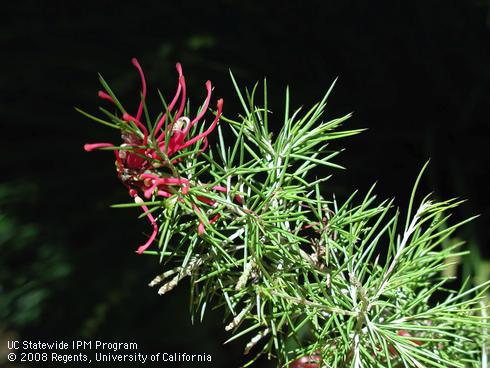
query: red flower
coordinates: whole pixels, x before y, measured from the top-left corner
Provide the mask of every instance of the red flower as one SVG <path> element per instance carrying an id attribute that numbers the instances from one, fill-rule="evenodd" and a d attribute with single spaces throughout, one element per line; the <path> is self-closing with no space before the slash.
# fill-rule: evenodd
<path id="1" fill-rule="evenodd" d="M 138 204 L 143 202 L 138 193 L 142 194 L 146 199 L 153 196 L 170 197 L 179 187 L 184 195 L 188 193 L 189 187 L 189 181 L 182 177 L 170 177 L 168 173 L 161 172 L 161 168 L 168 167 L 178 161 L 170 159 L 184 149 L 201 141 L 203 145 L 201 152 L 207 148 L 207 137 L 215 128 L 222 113 L 223 99 L 218 99 L 217 104 L 217 113 L 209 127 L 203 132 L 193 137 L 189 137 L 190 130 L 203 118 L 208 109 L 211 98 L 212 86 L 210 80 L 205 83 L 207 95 L 202 108 L 195 118 L 191 119 L 183 115 L 186 102 L 186 87 L 185 80 L 180 63 L 175 64 L 179 77 L 176 93 L 166 110 L 156 124 L 155 129 L 150 132 L 147 126 L 141 122 L 147 91 L 147 85 L 143 71 L 138 61 L 133 57 L 132 63 L 138 71 L 141 81 L 141 96 L 137 111 L 134 116 L 124 111 L 120 122 L 128 125 L 128 129 L 122 128 L 122 141 L 121 148 L 114 149 L 118 176 L 122 182 L 129 190 L 130 195 Z M 156 222 L 146 206 L 141 205 L 153 227 L 153 231 L 147 242 L 138 248 L 139 255 L 148 248 L 155 238 L 158 232 Z M 84 150 L 89 151 L 102 148 L 116 147 L 111 143 L 84 144 Z M 116 105 L 113 97 L 104 91 L 98 91 L 99 97 Z M 196 199 L 210 206 L 216 204 L 213 200 L 201 196 Z M 204 231 L 204 224 L 200 221 L 197 232 L 201 235 Z M 213 223 L 219 219 L 219 213 L 208 222 Z M 193 204 L 194 210 L 199 213 L 201 210 L 197 205 Z M 212 189 L 222 191 L 227 189 L 218 186 Z M 174 112 L 175 107 L 180 100 L 178 110 Z M 130 129 L 130 125 L 138 129 Z"/>

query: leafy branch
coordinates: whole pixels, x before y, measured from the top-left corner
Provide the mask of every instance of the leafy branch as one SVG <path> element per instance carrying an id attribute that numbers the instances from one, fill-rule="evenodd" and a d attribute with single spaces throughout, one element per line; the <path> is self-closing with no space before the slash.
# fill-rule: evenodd
<path id="1" fill-rule="evenodd" d="M 324 120 L 327 102 L 335 81 L 320 101 L 308 109 L 291 110 L 289 89 L 286 89 L 282 128 L 275 137 L 269 129 L 272 123 L 267 98 L 267 82 L 262 83 L 262 101 L 258 102 L 259 83 L 251 90 L 241 90 L 232 74 L 230 75 L 244 112 L 235 118 L 222 114 L 223 101 L 219 99 L 213 121 L 207 129 L 198 123 L 208 109 L 212 84 L 206 82 L 208 96 L 192 120 L 185 94 L 185 79 L 178 63 L 179 81 L 175 97 L 168 104 L 160 93 L 164 110 L 151 122 L 146 105 L 146 83 L 139 64 L 134 62 L 142 77 L 141 104 L 135 117 L 128 114 L 102 78 L 105 91 L 98 94 L 112 103 L 122 116 L 101 109 L 109 121 L 84 113 L 94 121 L 122 131 L 123 145 L 100 143 L 87 147 L 115 151 L 118 174 L 136 202 L 113 207 L 141 207 L 154 229 L 146 244 L 139 248 L 139 253 L 157 256 L 165 269 L 149 286 L 160 285 L 159 294 L 167 293 L 186 277 L 191 281 L 191 318 L 202 320 L 208 307 L 222 307 L 225 317 L 224 327 L 231 335 L 227 343 L 248 336 L 243 353 L 252 355 L 249 366 L 261 355 L 276 359 L 278 366 L 302 367 L 309 358 L 311 367 L 478 367 L 485 358 L 489 324 L 483 299 L 488 283 L 469 289 L 454 290 L 447 287 L 452 278 L 443 272 L 452 264 L 446 261 L 465 254 L 461 242 L 442 248 L 441 243 L 472 218 L 448 226 L 449 212 L 461 203 L 455 200 L 437 202 L 428 196 L 417 202 L 417 189 L 427 163 L 417 178 L 405 218 L 393 206 L 393 200 L 378 201 L 372 187 L 361 199 L 356 191 L 344 201 L 339 201 L 322 186 L 331 176 L 317 178 L 319 168 L 330 170 L 343 169 L 332 160 L 341 152 L 330 147 L 330 141 L 358 134 L 363 130 L 341 130 L 350 114 L 331 120 Z M 214 129 L 217 133 L 217 146 L 208 149 L 208 136 Z M 226 128 L 235 138 L 229 146 L 224 137 Z"/>

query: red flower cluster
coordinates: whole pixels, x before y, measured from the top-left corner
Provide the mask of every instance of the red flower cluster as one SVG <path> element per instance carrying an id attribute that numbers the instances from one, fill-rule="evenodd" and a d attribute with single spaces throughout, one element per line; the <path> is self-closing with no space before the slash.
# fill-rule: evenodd
<path id="1" fill-rule="evenodd" d="M 200 151 L 204 151 L 208 144 L 207 137 L 215 128 L 222 113 L 223 99 L 218 99 L 216 116 L 210 126 L 200 134 L 193 137 L 188 137 L 190 131 L 207 112 L 211 98 L 212 86 L 210 80 L 205 83 L 207 95 L 202 108 L 193 120 L 183 115 L 186 102 L 186 84 L 180 63 L 175 64 L 179 77 L 176 94 L 150 133 L 148 129 L 141 121 L 145 99 L 147 94 L 147 85 L 143 71 L 138 61 L 133 57 L 132 63 L 138 71 L 141 81 L 141 97 L 135 117 L 124 111 L 122 116 L 121 123 L 134 126 L 138 129 L 122 129 L 122 137 L 123 143 L 118 148 L 114 148 L 118 177 L 129 190 L 130 196 L 134 198 L 135 202 L 140 204 L 153 227 L 153 231 L 147 242 L 138 248 L 137 253 L 142 254 L 154 240 L 158 232 L 158 227 L 154 218 L 148 210 L 138 193 L 142 193 L 145 198 L 149 198 L 153 196 L 170 197 L 180 188 L 183 195 L 187 194 L 189 189 L 189 181 L 181 176 L 175 177 L 160 170 L 179 161 L 181 159 L 172 159 L 178 152 L 201 141 L 203 146 Z M 111 143 L 85 144 L 84 149 L 90 151 L 101 148 L 116 147 Z M 117 104 L 110 95 L 103 91 L 98 91 L 99 97 L 112 103 Z M 196 197 L 201 202 L 212 206 L 216 203 L 209 198 L 201 197 Z M 204 232 L 204 224 L 200 221 L 198 231 L 200 235 Z M 214 190 L 226 192 L 226 188 L 215 185 Z M 193 209 L 197 212 L 201 212 L 200 207 L 192 202 Z M 218 221 L 219 214 L 210 219 L 209 224 Z M 178 110 L 174 111 L 178 102 Z"/>

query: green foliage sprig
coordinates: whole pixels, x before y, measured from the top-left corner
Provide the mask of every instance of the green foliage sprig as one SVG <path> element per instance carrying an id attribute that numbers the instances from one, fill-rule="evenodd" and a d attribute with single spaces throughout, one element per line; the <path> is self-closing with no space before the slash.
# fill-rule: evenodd
<path id="1" fill-rule="evenodd" d="M 231 335 L 227 343 L 249 336 L 243 352 L 251 355 L 250 366 L 261 354 L 276 359 L 278 366 L 303 367 L 478 367 L 484 363 L 489 324 L 482 301 L 488 282 L 474 288 L 465 283 L 458 291 L 446 287 L 451 278 L 443 273 L 454 257 L 465 254 L 461 242 L 444 248 L 442 242 L 470 219 L 448 226 L 449 212 L 461 202 L 454 200 L 439 202 L 427 196 L 418 202 L 417 188 L 426 165 L 417 178 L 405 216 L 393 208 L 393 200 L 377 201 L 373 188 L 362 196 L 356 192 L 343 202 L 323 190 L 322 183 L 330 178 L 314 175 L 318 167 L 342 168 L 332 161 L 341 151 L 330 149 L 330 141 L 356 134 L 362 130 L 340 130 L 348 115 L 325 122 L 323 113 L 334 83 L 320 102 L 305 110 L 291 110 L 287 89 L 281 131 L 274 137 L 269 128 L 271 116 L 267 100 L 267 82 L 262 83 L 262 102 L 257 104 L 258 84 L 243 93 L 231 76 L 244 112 L 236 117 L 224 116 L 217 110 L 215 121 L 220 118 L 217 147 L 208 150 L 184 145 L 170 157 L 168 150 L 176 141 L 175 124 L 190 124 L 182 119 L 190 114 L 188 106 L 180 116 L 161 98 L 166 111 L 165 124 L 158 129 L 162 114 L 151 122 L 145 106 L 146 83 L 141 96 L 149 135 L 132 119 L 122 118 L 103 109 L 110 121 L 91 117 L 97 121 L 137 137 L 131 145 L 117 146 L 105 145 L 97 148 L 127 151 L 144 159 L 158 161 L 134 173 L 128 185 L 137 203 L 113 206 L 118 207 L 140 206 L 155 227 L 155 249 L 141 252 L 159 257 L 164 272 L 151 281 L 150 286 L 158 286 L 158 294 L 166 294 L 187 277 L 191 286 L 190 306 L 192 318 L 202 320 L 208 308 L 222 307 L 225 315 L 225 328 Z M 144 181 L 150 176 L 172 178 L 179 187 L 163 186 L 164 195 Z M 187 132 L 203 143 L 208 138 L 196 124 Z M 123 115 L 124 109 L 104 82 L 107 94 Z M 229 129 L 235 138 L 230 145 L 224 138 L 223 129 Z M 137 195 L 138 191 L 146 193 L 146 202 Z M 165 136 L 162 144 L 157 137 Z"/>

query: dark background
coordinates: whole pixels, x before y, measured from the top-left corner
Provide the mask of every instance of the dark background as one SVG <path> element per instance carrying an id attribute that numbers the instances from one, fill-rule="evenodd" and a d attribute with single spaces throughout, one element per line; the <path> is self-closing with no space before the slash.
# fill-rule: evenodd
<path id="1" fill-rule="evenodd" d="M 115 176 L 113 156 L 106 153 L 85 153 L 82 148 L 85 142 L 117 141 L 117 132 L 90 122 L 73 110 L 74 105 L 96 114 L 98 82 L 96 73 L 101 72 L 127 106 L 137 106 L 139 79 L 129 60 L 135 55 L 140 60 L 149 81 L 151 98 L 155 98 L 157 85 L 168 97 L 176 85 L 175 62 L 182 61 L 194 105 L 203 101 L 205 80 L 212 79 L 216 96 L 225 98 L 225 114 L 232 117 L 241 112 L 227 72 L 230 67 L 243 87 L 267 76 L 270 93 L 270 107 L 280 125 L 285 85 L 291 86 L 293 107 L 308 106 L 319 100 L 336 76 L 340 77 L 326 110 L 329 119 L 353 111 L 355 116 L 347 122 L 347 128 L 369 128 L 364 134 L 334 143 L 335 148 L 347 148 L 337 161 L 349 169 L 336 174 L 324 189 L 343 196 L 358 188 L 364 193 L 375 180 L 380 198 L 394 197 L 403 211 L 415 177 L 426 160 L 432 158 L 422 184 L 423 192 L 434 192 L 435 198 L 461 197 L 469 200 L 455 212 L 456 221 L 475 214 L 483 215 L 458 233 L 473 253 L 463 263 L 464 274 L 476 274 L 480 280 L 488 278 L 488 259 L 489 198 L 488 109 L 490 102 L 490 3 L 483 1 L 302 1 L 295 5 L 284 2 L 222 1 L 200 3 L 152 1 L 127 6 L 120 2 L 15 1 L 2 4 L 1 42 L 0 115 L 2 149 L 0 191 L 0 350 L 5 348 L 7 338 L 76 339 L 137 342 L 146 351 L 179 351 L 212 353 L 215 367 L 235 367 L 242 361 L 241 350 L 245 341 L 222 346 L 226 338 L 219 310 L 208 314 L 204 323 L 190 324 L 186 283 L 162 298 L 145 285 L 161 270 L 154 257 L 139 257 L 133 253 L 147 229 L 137 210 L 108 209 L 109 204 L 127 202 L 127 193 Z M 272 367 L 266 360 L 259 366 Z M 6 354 L 0 353 L 0 366 Z"/>

